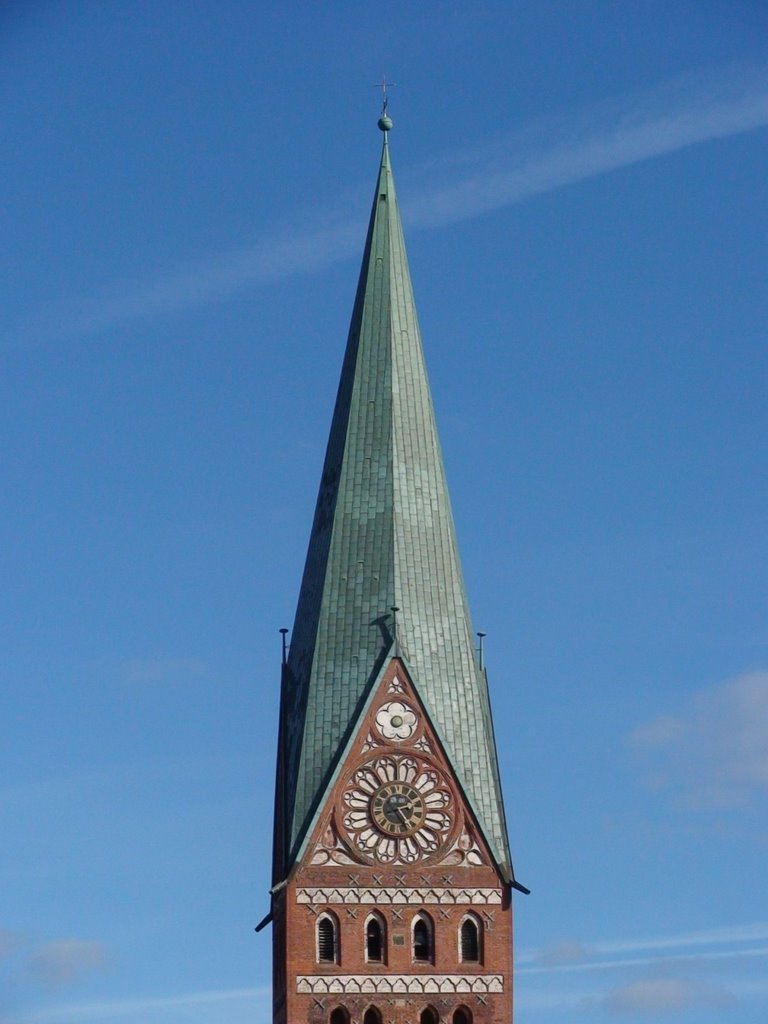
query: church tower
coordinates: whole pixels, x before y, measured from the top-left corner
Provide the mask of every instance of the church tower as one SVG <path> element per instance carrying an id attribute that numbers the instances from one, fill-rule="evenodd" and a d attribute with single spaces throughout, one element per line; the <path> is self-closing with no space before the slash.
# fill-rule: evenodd
<path id="1" fill-rule="evenodd" d="M 293 631 L 284 654 L 277 768 L 272 901 L 275 1024 L 512 1024 L 512 888 L 527 891 L 515 881 L 511 864 L 486 674 L 475 647 L 422 349 L 389 155 L 387 106 L 378 124 L 385 141 Z"/>

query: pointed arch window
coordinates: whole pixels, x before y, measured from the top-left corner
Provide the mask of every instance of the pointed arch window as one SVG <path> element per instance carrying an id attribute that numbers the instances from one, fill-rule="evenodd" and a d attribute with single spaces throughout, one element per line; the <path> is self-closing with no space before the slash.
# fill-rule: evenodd
<path id="1" fill-rule="evenodd" d="M 472 1024 L 472 1016 L 471 1011 L 466 1007 L 462 1006 L 457 1008 L 453 1015 L 452 1024 Z"/>
<path id="2" fill-rule="evenodd" d="M 439 1024 L 439 1015 L 436 1009 L 432 1006 L 428 1006 L 422 1010 L 419 1019 L 419 1024 Z"/>
<path id="3" fill-rule="evenodd" d="M 375 963 L 384 963 L 386 959 L 386 923 L 378 913 L 373 913 L 367 918 L 365 926 L 366 962 Z"/>
<path id="4" fill-rule="evenodd" d="M 433 927 L 432 918 L 425 912 L 421 912 L 414 919 L 412 927 L 412 958 L 414 962 L 432 963 L 434 958 Z"/>
<path id="5" fill-rule="evenodd" d="M 316 929 L 316 950 L 318 963 L 339 963 L 338 923 L 334 915 L 326 912 L 318 918 Z"/>
<path id="6" fill-rule="evenodd" d="M 376 1006 L 370 1006 L 365 1012 L 362 1024 L 382 1024 L 382 1015 Z"/>
<path id="7" fill-rule="evenodd" d="M 330 1016 L 329 1024 L 350 1024 L 351 1019 L 348 1010 L 344 1007 L 335 1007 Z"/>
<path id="8" fill-rule="evenodd" d="M 482 926 L 479 920 L 473 915 L 468 915 L 461 923 L 459 935 L 459 958 L 461 962 L 481 962 L 481 934 Z"/>

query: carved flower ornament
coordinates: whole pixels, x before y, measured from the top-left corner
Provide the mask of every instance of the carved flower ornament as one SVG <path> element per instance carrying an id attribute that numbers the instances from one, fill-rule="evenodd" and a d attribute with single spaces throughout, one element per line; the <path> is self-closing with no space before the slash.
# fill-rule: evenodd
<path id="1" fill-rule="evenodd" d="M 413 710 L 403 702 L 393 701 L 382 706 L 376 714 L 375 722 L 383 737 L 390 740 L 401 741 L 411 738 L 415 734 L 417 723 L 417 717 Z"/>

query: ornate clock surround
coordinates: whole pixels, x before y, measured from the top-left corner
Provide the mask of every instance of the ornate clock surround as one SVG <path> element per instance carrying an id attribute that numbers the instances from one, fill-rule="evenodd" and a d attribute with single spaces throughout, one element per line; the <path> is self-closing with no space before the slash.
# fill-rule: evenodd
<path id="1" fill-rule="evenodd" d="M 352 753 L 336 792 L 333 815 L 337 833 L 357 863 L 373 865 L 428 865 L 439 861 L 455 844 L 464 823 L 463 802 L 446 766 L 417 699 L 406 689 L 407 685 L 396 675 L 380 691 L 361 729 L 356 751 Z"/>

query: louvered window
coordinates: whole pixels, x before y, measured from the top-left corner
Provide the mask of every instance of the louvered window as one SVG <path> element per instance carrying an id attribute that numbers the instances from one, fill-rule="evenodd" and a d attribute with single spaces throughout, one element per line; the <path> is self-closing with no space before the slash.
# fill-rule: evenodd
<path id="1" fill-rule="evenodd" d="M 427 920 L 420 916 L 415 922 L 413 928 L 413 960 L 417 962 L 431 962 L 433 954 L 432 945 L 432 935 L 431 928 Z"/>
<path id="2" fill-rule="evenodd" d="M 383 962 L 384 956 L 383 928 L 381 923 L 376 917 L 372 917 L 367 921 L 366 928 L 366 958 L 368 962 Z"/>
<path id="3" fill-rule="evenodd" d="M 461 926 L 460 935 L 460 949 L 462 962 L 477 962 L 480 958 L 480 948 L 478 928 L 477 922 L 471 918 L 466 918 Z"/>
<path id="4" fill-rule="evenodd" d="M 326 916 L 319 919 L 317 926 L 317 954 L 318 962 L 325 963 L 334 963 L 338 962 L 338 951 L 337 934 L 335 922 L 332 918 Z"/>

